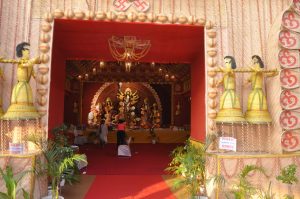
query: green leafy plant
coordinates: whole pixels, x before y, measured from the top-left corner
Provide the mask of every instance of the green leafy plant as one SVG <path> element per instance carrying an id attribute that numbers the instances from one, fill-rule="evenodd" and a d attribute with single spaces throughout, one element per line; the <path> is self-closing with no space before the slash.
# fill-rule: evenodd
<path id="1" fill-rule="evenodd" d="M 18 189 L 17 186 L 20 181 L 29 171 L 22 172 L 14 176 L 12 169 L 10 166 L 7 166 L 5 171 L 3 171 L 0 167 L 0 172 L 1 176 L 4 181 L 7 191 L 6 193 L 2 192 L 0 192 L 0 198 L 3 199 L 16 199 L 17 193 L 21 190 L 22 190 L 24 199 L 28 199 L 30 198 L 28 192 L 27 192 L 22 188 L 23 189 Z"/>
<path id="2" fill-rule="evenodd" d="M 45 174 L 49 177 L 51 181 L 52 193 L 52 198 L 57 199 L 59 195 L 58 190 L 59 192 L 59 183 L 63 177 L 66 181 L 73 182 L 77 176 L 73 174 L 76 167 L 77 169 L 76 162 L 82 161 L 87 162 L 85 154 L 74 154 L 73 149 L 69 145 L 65 143 L 65 139 L 62 134 L 54 135 L 54 138 L 47 141 L 35 138 L 31 138 L 32 142 L 34 142 L 40 149 L 43 155 L 43 158 L 37 161 L 38 168 L 37 166 L 36 172 L 41 175 Z"/>
<path id="3" fill-rule="evenodd" d="M 291 185 L 296 184 L 298 183 L 298 179 L 296 175 L 297 171 L 297 166 L 295 164 L 291 164 L 281 169 L 280 174 L 280 175 L 276 177 L 276 180 L 281 181 L 283 183 L 288 185 L 289 193 L 284 196 L 285 199 L 293 199 L 294 197 L 292 195 Z"/>
<path id="4" fill-rule="evenodd" d="M 211 142 L 211 138 L 208 137 L 205 143 L 195 146 L 188 139 L 185 146 L 180 146 L 174 149 L 171 154 L 172 160 L 167 169 L 166 170 L 179 177 L 174 181 L 173 188 L 177 189 L 181 187 L 186 187 L 187 191 L 191 194 L 192 197 L 199 195 L 207 196 L 206 184 L 208 180 L 206 173 L 206 166 L 207 150 Z M 224 183 L 224 178 L 220 176 L 214 178 L 214 183 Z"/>
<path id="5" fill-rule="evenodd" d="M 269 185 L 267 190 L 266 191 L 262 190 L 258 190 L 258 197 L 261 199 L 274 199 L 275 197 L 275 193 L 273 193 L 272 188 L 272 184 L 273 183 L 269 182 Z"/>
<path id="6" fill-rule="evenodd" d="M 265 176 L 265 172 L 263 168 L 255 165 L 246 165 L 242 170 L 238 176 L 238 179 L 236 183 L 235 183 L 230 191 L 230 194 L 234 196 L 235 199 L 247 199 L 252 198 L 253 195 L 258 194 L 259 190 L 258 192 L 259 189 L 252 184 L 247 178 L 250 172 L 252 172 L 257 171 L 263 173 Z M 228 194 L 226 197 L 229 198 Z"/>

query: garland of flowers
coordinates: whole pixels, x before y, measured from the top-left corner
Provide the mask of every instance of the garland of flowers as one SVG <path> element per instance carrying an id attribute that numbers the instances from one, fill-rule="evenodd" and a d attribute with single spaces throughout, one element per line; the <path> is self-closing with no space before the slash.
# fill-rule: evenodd
<path id="1" fill-rule="evenodd" d="M 221 166 L 221 171 L 223 171 L 225 175 L 225 177 L 229 179 L 235 176 L 239 168 L 240 163 L 241 159 L 237 159 L 236 162 L 234 170 L 233 168 L 233 172 L 232 174 L 228 174 L 228 173 L 225 167 L 224 163 L 224 159 L 222 159 L 220 160 Z"/>

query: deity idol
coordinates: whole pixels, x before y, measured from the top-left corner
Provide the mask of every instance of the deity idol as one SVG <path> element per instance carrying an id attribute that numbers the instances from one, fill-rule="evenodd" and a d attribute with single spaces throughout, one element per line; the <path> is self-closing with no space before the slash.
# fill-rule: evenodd
<path id="1" fill-rule="evenodd" d="M 144 102 L 141 108 L 141 124 L 140 124 L 142 128 L 148 128 L 148 121 L 149 109 L 148 98 L 146 98 L 145 97 Z"/>
<path id="2" fill-rule="evenodd" d="M 35 79 L 35 74 L 33 68 L 34 64 L 40 64 L 39 58 L 30 59 L 29 43 L 23 42 L 17 45 L 16 50 L 17 57 L 22 58 L 18 60 L 10 59 L 6 59 L 0 58 L 0 63 L 8 63 L 17 64 L 17 78 L 18 82 L 14 86 L 12 93 L 11 99 L 11 103 L 6 113 L 1 119 L 31 119 L 40 117 L 36 109 L 33 104 L 32 90 L 29 83 L 32 75 Z"/>
<path id="3" fill-rule="evenodd" d="M 118 104 L 120 105 L 119 109 L 123 109 L 122 114 L 124 114 L 126 122 L 130 125 L 131 128 L 133 128 L 136 122 L 135 117 L 136 119 L 135 110 L 135 106 L 134 106 L 138 101 L 139 97 L 137 93 L 137 91 L 133 93 L 130 88 L 126 88 L 124 94 L 120 89 L 117 95 L 117 97 L 121 103 Z M 121 111 L 120 112 L 121 114 Z"/>
<path id="4" fill-rule="evenodd" d="M 153 103 L 151 116 L 152 122 L 152 127 L 157 128 L 161 127 L 160 126 L 160 113 L 159 111 L 156 103 Z"/>
<path id="5" fill-rule="evenodd" d="M 249 95 L 248 100 L 247 107 L 247 111 L 245 115 L 245 118 L 248 122 L 253 123 L 265 123 L 272 122 L 272 120 L 268 110 L 266 97 L 263 92 L 263 81 L 265 76 L 267 77 L 271 77 L 276 75 L 279 73 L 276 71 L 266 71 L 268 72 L 263 71 L 264 65 L 260 57 L 256 55 L 252 56 L 252 65 L 249 69 L 251 73 L 251 77 L 247 80 L 252 84 L 252 89 Z"/>
<path id="6" fill-rule="evenodd" d="M 225 58 L 224 56 L 225 67 L 219 67 L 219 72 L 223 73 L 223 77 L 222 78 L 218 83 L 219 86 L 222 82 L 224 87 L 224 91 L 220 99 L 220 107 L 216 120 L 218 122 L 241 122 L 245 121 L 241 108 L 240 101 L 235 89 L 235 73 L 234 69 L 236 69 L 236 64 L 235 59 L 231 56 L 226 56 Z"/>

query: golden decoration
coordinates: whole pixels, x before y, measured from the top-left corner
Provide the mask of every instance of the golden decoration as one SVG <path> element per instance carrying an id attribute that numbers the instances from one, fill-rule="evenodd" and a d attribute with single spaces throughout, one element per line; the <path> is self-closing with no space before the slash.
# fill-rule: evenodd
<path id="1" fill-rule="evenodd" d="M 151 44 L 149 40 L 139 40 L 134 36 L 124 36 L 123 38 L 114 36 L 113 36 L 108 40 L 109 46 L 109 48 L 112 55 L 116 60 L 120 61 L 125 62 L 126 71 L 130 71 L 131 65 L 132 67 L 132 62 L 135 62 L 139 60 L 147 54 L 150 49 Z"/>

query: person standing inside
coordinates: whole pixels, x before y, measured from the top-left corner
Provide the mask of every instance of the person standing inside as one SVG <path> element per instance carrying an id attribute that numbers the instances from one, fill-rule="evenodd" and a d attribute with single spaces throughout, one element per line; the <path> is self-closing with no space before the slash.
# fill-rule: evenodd
<path id="1" fill-rule="evenodd" d="M 126 127 L 126 123 L 124 119 L 119 119 L 117 127 L 117 146 L 121 145 L 125 145 L 127 144 L 125 139 L 126 139 L 125 129 Z"/>
<path id="2" fill-rule="evenodd" d="M 100 141 L 100 145 L 103 146 L 107 143 L 108 127 L 105 122 L 105 120 L 101 120 L 101 122 L 99 130 Z"/>

